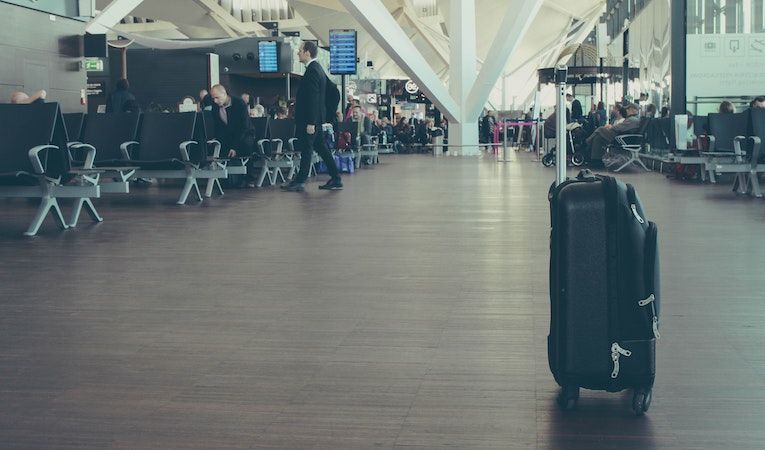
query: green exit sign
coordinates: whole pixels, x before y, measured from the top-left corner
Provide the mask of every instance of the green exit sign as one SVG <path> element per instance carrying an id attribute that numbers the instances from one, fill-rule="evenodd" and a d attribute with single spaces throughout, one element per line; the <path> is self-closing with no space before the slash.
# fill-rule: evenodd
<path id="1" fill-rule="evenodd" d="M 99 59 L 86 59 L 83 63 L 83 68 L 87 71 L 100 72 L 104 70 L 104 65 L 103 60 Z"/>

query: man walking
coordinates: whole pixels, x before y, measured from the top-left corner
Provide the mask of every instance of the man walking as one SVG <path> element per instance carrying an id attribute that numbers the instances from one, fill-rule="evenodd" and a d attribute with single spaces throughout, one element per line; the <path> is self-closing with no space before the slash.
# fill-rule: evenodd
<path id="1" fill-rule="evenodd" d="M 306 70 L 296 95 L 295 114 L 296 133 L 298 148 L 301 153 L 300 169 L 295 179 L 288 184 L 281 186 L 284 191 L 301 192 L 305 190 L 305 182 L 308 176 L 314 149 L 325 162 L 331 179 L 318 189 L 333 190 L 343 189 L 343 185 L 334 159 L 324 143 L 322 125 L 325 121 L 325 104 L 327 77 L 321 66 L 316 60 L 318 49 L 314 42 L 305 41 L 297 51 L 297 55 L 301 63 L 306 64 Z"/>

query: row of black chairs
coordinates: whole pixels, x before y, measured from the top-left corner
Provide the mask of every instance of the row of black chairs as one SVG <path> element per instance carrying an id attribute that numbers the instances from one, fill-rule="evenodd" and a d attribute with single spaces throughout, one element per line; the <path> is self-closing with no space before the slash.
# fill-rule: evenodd
<path id="1" fill-rule="evenodd" d="M 64 219 L 58 200 L 62 198 L 74 198 L 77 212 L 85 203 L 94 220 L 101 220 L 92 204 L 91 199 L 100 197 L 100 188 L 93 177 L 83 177 L 80 183 L 70 183 L 79 175 L 92 175 L 89 171 L 79 172 L 73 170 L 67 149 L 68 138 L 62 114 L 57 103 L 21 105 L 0 104 L 0 135 L 4 136 L 0 148 L 0 197 L 13 197 L 40 198 L 40 205 L 25 234 L 31 236 L 36 234 L 47 215 L 52 212 L 54 218 L 60 227 L 64 229 L 68 228 L 71 222 Z"/>
<path id="2" fill-rule="evenodd" d="M 748 193 L 761 198 L 762 194 L 758 180 L 759 174 L 765 171 L 765 152 L 761 152 L 761 144 L 765 138 L 765 109 L 754 108 L 738 113 L 711 113 L 706 116 L 693 116 L 693 131 L 697 139 L 697 145 L 688 150 L 678 150 L 675 140 L 674 117 L 655 119 L 650 121 L 645 134 L 646 150 L 644 156 L 665 162 L 701 165 L 702 178 L 708 178 L 712 183 L 716 182 L 716 174 L 731 173 L 735 175 L 733 190 L 739 193 Z"/>
<path id="3" fill-rule="evenodd" d="M 294 146 L 295 125 L 293 120 L 271 120 L 264 118 L 254 120 L 257 145 L 252 154 L 228 158 L 220 154 L 220 143 L 214 139 L 215 132 L 211 113 L 162 113 L 62 114 L 57 103 L 27 105 L 0 105 L 0 132 L 5 137 L 0 149 L 0 197 L 36 197 L 42 200 L 39 210 L 25 234 L 34 236 L 51 210 L 62 228 L 75 227 L 83 207 L 96 222 L 102 220 L 91 199 L 100 197 L 104 193 L 129 193 L 131 180 L 140 178 L 185 179 L 185 183 L 177 204 L 184 204 L 192 191 L 202 201 L 198 180 L 208 179 L 205 196 L 210 197 L 216 186 L 222 195 L 220 180 L 235 174 L 246 174 L 248 166 L 261 171 L 260 184 L 267 177 L 272 185 L 280 179 L 286 181 L 294 175 L 299 162 Z M 70 220 L 64 220 L 57 198 L 76 198 Z"/>

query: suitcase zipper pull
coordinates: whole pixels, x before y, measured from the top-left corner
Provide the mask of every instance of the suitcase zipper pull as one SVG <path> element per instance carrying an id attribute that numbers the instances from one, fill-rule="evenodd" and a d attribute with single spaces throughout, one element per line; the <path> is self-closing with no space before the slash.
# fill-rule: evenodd
<path id="1" fill-rule="evenodd" d="M 660 339 L 660 335 L 658 329 L 658 317 L 654 316 L 653 319 L 653 325 L 652 323 L 653 333 L 654 335 L 657 340 Z"/>
<path id="2" fill-rule="evenodd" d="M 655 296 L 654 294 L 650 294 L 649 297 L 643 300 L 640 300 L 638 303 L 639 306 L 642 307 L 646 306 L 655 300 Z"/>
<path id="3" fill-rule="evenodd" d="M 655 308 L 653 304 L 652 304 L 655 300 L 655 295 L 651 294 L 648 298 L 638 301 L 638 304 L 641 308 L 651 304 L 652 314 L 653 312 L 652 327 L 653 335 L 657 340 L 661 338 L 658 329 L 658 318 L 655 312 Z"/>
<path id="4" fill-rule="evenodd" d="M 621 355 L 627 357 L 631 356 L 631 351 L 621 348 L 618 343 L 614 342 L 611 348 L 611 354 L 614 368 L 610 377 L 614 379 L 617 378 L 620 370 L 619 361 Z"/>
<path id="5" fill-rule="evenodd" d="M 631 204 L 630 206 L 633 214 L 640 224 L 644 224 L 645 222 L 643 218 L 641 217 L 637 211 L 637 208 L 635 204 Z"/>

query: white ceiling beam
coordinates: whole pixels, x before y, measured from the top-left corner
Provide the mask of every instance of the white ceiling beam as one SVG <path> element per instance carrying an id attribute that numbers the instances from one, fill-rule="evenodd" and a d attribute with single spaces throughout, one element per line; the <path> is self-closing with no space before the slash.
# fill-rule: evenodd
<path id="1" fill-rule="evenodd" d="M 541 48 L 537 53 L 531 56 L 521 63 L 517 65 L 510 71 L 504 74 L 503 77 L 508 77 L 513 75 L 517 72 L 522 69 L 528 64 L 536 60 L 541 61 L 547 59 L 552 52 L 559 51 L 565 41 L 573 26 L 571 19 L 569 22 L 569 26 L 561 31 L 561 33 L 543 46 Z"/>
<path id="2" fill-rule="evenodd" d="M 434 71 L 403 30 L 380 0 L 339 0 L 342 4 L 386 53 L 420 88 L 437 107 L 452 121 L 457 121 L 460 116 L 460 107 L 451 96 Z"/>
<path id="3" fill-rule="evenodd" d="M 476 78 L 476 43 L 475 0 L 450 0 L 449 28 L 450 32 L 450 57 L 449 88 L 451 96 L 463 107 L 462 116 L 459 121 L 463 121 L 470 117 L 478 118 L 478 114 L 471 116 L 465 108 L 468 96 Z"/>
<path id="4" fill-rule="evenodd" d="M 208 12 L 208 16 L 212 18 L 215 23 L 217 23 L 220 28 L 230 37 L 239 37 L 247 34 L 245 33 L 238 33 L 228 25 L 226 21 L 216 14 L 212 12 Z"/>
<path id="5" fill-rule="evenodd" d="M 435 29 L 421 20 L 418 20 L 421 26 L 429 35 L 431 39 L 437 38 L 443 42 L 445 46 L 449 47 L 451 42 L 449 37 L 442 34 L 442 32 Z M 476 57 L 477 64 L 480 67 L 485 63 L 483 59 Z M 448 58 L 446 62 L 448 65 Z"/>
<path id="6" fill-rule="evenodd" d="M 469 94 L 466 114 L 478 117 L 493 87 L 497 82 L 509 60 L 519 46 L 531 24 L 536 17 L 544 0 L 513 0 L 504 17 L 499 29 L 508 31 L 496 36 L 487 54 L 487 62 L 482 68 Z"/>
<path id="7" fill-rule="evenodd" d="M 412 9 L 408 7 L 403 7 L 403 17 L 407 19 L 411 23 L 426 42 L 436 53 L 441 59 L 443 63 L 448 64 L 449 62 L 448 55 L 444 49 L 436 43 L 430 34 L 426 30 Z"/>
<path id="8" fill-rule="evenodd" d="M 339 2 L 323 0 L 298 0 L 302 3 L 331 10 L 337 11 L 341 12 L 344 11 L 343 6 Z"/>
<path id="9" fill-rule="evenodd" d="M 228 33 L 232 29 L 236 34 L 232 37 L 240 35 L 244 36 L 253 34 L 252 27 L 246 27 L 242 21 L 237 19 L 225 8 L 220 5 L 214 0 L 192 0 L 196 3 L 208 11 L 209 15 Z M 247 24 L 256 26 L 255 34 L 262 35 L 266 30 L 259 24 L 251 22 Z"/>
<path id="10" fill-rule="evenodd" d="M 178 26 L 171 22 L 163 21 L 154 21 L 156 22 L 133 23 L 125 24 L 119 23 L 113 27 L 115 30 L 133 33 L 153 32 L 164 31 L 177 30 Z"/>
<path id="11" fill-rule="evenodd" d="M 95 17 L 86 25 L 86 32 L 94 34 L 107 34 L 108 28 L 112 28 L 120 22 L 123 18 L 127 16 L 144 1 L 142 0 L 113 0 Z"/>
<path id="12" fill-rule="evenodd" d="M 575 18 L 579 18 L 582 17 L 574 13 L 568 9 L 555 3 L 549 2 L 544 3 L 544 7 L 552 10 L 567 16 Z"/>

